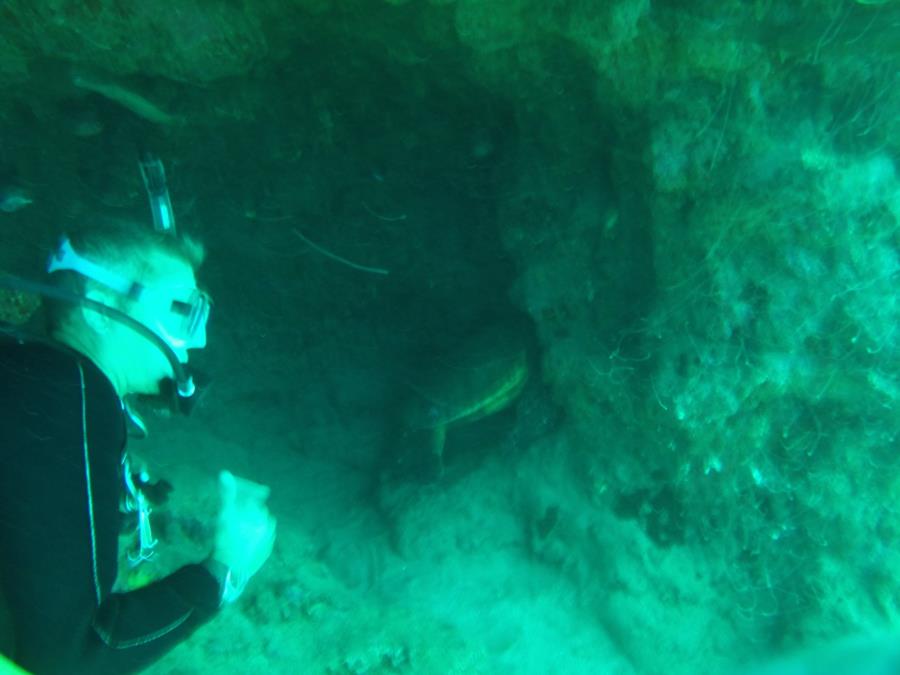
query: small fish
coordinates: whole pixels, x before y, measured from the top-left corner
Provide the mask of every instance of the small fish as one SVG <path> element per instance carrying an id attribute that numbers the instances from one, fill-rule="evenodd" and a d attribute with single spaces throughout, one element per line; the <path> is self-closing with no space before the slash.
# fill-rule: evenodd
<path id="1" fill-rule="evenodd" d="M 7 213 L 12 213 L 21 209 L 34 202 L 27 191 L 19 185 L 0 185 L 0 211 Z"/>

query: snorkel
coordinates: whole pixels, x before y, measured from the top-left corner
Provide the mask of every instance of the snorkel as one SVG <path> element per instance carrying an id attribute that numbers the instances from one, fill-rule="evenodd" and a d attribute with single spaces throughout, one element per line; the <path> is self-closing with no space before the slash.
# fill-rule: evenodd
<path id="1" fill-rule="evenodd" d="M 176 236 L 176 226 L 175 215 L 168 189 L 164 167 L 161 160 L 149 151 L 144 150 L 140 153 L 139 167 L 147 193 L 155 230 L 171 236 Z M 141 334 L 152 335 L 152 340 L 163 352 L 172 366 L 175 386 L 174 405 L 184 415 L 189 415 L 197 400 L 197 386 L 193 378 L 178 358 L 170 344 L 138 322 L 134 321 L 141 326 Z"/>
<path id="2" fill-rule="evenodd" d="M 140 155 L 139 165 L 145 188 L 147 192 L 155 229 L 159 232 L 176 235 L 175 222 L 175 217 L 168 190 L 164 167 L 160 159 L 151 153 L 144 151 Z"/>

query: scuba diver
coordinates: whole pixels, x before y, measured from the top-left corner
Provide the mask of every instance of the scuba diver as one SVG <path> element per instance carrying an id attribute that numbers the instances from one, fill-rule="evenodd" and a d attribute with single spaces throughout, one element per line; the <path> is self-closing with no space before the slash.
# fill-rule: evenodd
<path id="1" fill-rule="evenodd" d="M 171 394 L 180 407 L 195 393 L 188 366 L 188 352 L 205 347 L 210 300 L 197 286 L 195 271 L 204 256 L 200 244 L 172 232 L 120 223 L 106 232 L 99 230 L 64 239 L 48 261 L 49 282 L 43 285 L 16 279 L 11 285 L 43 295 L 48 339 L 34 339 L 20 332 L 0 332 L 0 612 L 0 654 L 36 675 L 123 674 L 146 667 L 211 619 L 223 605 L 233 601 L 269 557 L 275 539 L 275 521 L 264 504 L 269 489 L 222 472 L 219 485 L 222 502 L 212 554 L 202 563 L 185 565 L 168 576 L 130 592 L 114 592 L 123 510 L 136 512 L 141 556 L 155 545 L 149 525 L 149 506 L 128 464 L 125 450 L 130 396 Z"/>

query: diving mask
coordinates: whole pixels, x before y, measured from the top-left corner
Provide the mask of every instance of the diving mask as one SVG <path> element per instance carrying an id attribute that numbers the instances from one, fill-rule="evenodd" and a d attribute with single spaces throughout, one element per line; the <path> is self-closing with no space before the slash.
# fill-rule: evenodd
<path id="1" fill-rule="evenodd" d="M 125 277 L 85 258 L 76 252 L 68 238 L 64 237 L 48 261 L 47 273 L 70 270 L 103 285 L 121 295 L 137 301 L 152 297 L 169 308 L 152 323 L 144 324 L 176 350 L 200 349 L 206 346 L 206 327 L 212 303 L 207 293 L 197 288 L 172 287 L 168 288 L 149 287 Z"/>

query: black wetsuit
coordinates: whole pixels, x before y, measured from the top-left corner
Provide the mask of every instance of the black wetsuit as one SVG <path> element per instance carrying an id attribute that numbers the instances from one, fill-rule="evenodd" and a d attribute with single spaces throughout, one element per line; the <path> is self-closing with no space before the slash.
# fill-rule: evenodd
<path id="1" fill-rule="evenodd" d="M 122 460 L 126 438 L 124 409 L 110 382 L 90 360 L 67 349 L 38 342 L 23 342 L 0 336 L 0 596 L 13 633 L 5 637 L 7 656 L 37 675 L 122 674 L 132 672 L 157 659 L 217 612 L 220 591 L 214 577 L 201 565 L 187 565 L 166 578 L 130 593 L 111 593 L 117 569 L 120 500 L 124 489 Z"/>

